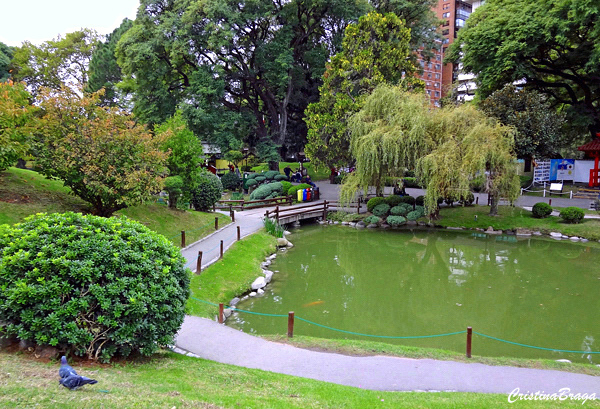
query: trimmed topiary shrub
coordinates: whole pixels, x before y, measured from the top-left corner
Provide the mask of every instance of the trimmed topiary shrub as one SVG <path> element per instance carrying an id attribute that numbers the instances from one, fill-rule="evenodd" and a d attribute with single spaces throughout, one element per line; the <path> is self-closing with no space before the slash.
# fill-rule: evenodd
<path id="1" fill-rule="evenodd" d="M 362 220 L 366 217 L 364 215 L 355 213 L 350 213 L 345 216 L 344 217 L 342 221 L 351 222 L 357 222 Z"/>
<path id="2" fill-rule="evenodd" d="M 389 225 L 393 227 L 397 227 L 406 223 L 406 218 L 399 216 L 389 215 L 386 220 Z"/>
<path id="3" fill-rule="evenodd" d="M 370 212 L 372 212 L 375 207 L 376 206 L 380 204 L 385 203 L 385 198 L 381 197 L 376 197 L 369 199 L 367 203 L 367 210 Z"/>
<path id="4" fill-rule="evenodd" d="M 271 170 L 264 173 L 265 178 L 270 181 L 270 180 L 274 180 L 275 176 L 279 175 L 282 176 L 279 171 Z"/>
<path id="5" fill-rule="evenodd" d="M 552 207 L 548 204 L 543 202 L 537 202 L 532 208 L 532 216 L 536 218 L 545 218 L 551 215 L 552 211 Z"/>
<path id="6" fill-rule="evenodd" d="M 469 184 L 471 190 L 478 193 L 484 190 L 485 178 L 484 176 L 478 176 L 470 181 Z"/>
<path id="7" fill-rule="evenodd" d="M 372 212 L 373 214 L 374 215 L 381 218 L 386 218 L 389 213 L 390 209 L 390 205 L 386 203 L 382 203 L 376 206 L 375 206 Z"/>
<path id="8" fill-rule="evenodd" d="M 468 192 L 467 194 L 461 195 L 461 197 L 459 201 L 460 204 L 464 206 L 469 206 L 475 201 L 474 196 L 472 192 Z"/>
<path id="9" fill-rule="evenodd" d="M 406 215 L 406 219 L 410 221 L 415 221 L 421 217 L 422 217 L 422 213 L 416 210 L 413 210 Z"/>
<path id="10" fill-rule="evenodd" d="M 297 191 L 303 189 L 312 188 L 312 186 L 304 183 L 305 184 L 294 185 L 296 186 L 291 186 L 288 190 L 288 196 L 292 196 L 292 199 L 295 200 L 297 199 Z"/>
<path id="11" fill-rule="evenodd" d="M 424 206 L 424 199 L 425 199 L 423 195 L 422 195 L 415 197 L 415 205 L 420 206 Z"/>
<path id="12" fill-rule="evenodd" d="M 398 216 L 405 216 L 411 211 L 413 211 L 413 207 L 410 205 L 406 203 L 402 203 L 390 209 L 390 211 L 391 215 Z"/>
<path id="13" fill-rule="evenodd" d="M 281 174 L 277 174 L 273 179 L 273 180 L 278 181 L 285 181 L 289 180 L 286 176 Z"/>
<path id="14" fill-rule="evenodd" d="M 342 183 L 344 178 L 346 174 L 339 174 L 334 177 L 333 184 L 340 184 Z"/>
<path id="15" fill-rule="evenodd" d="M 415 205 L 415 211 L 419 212 L 421 217 L 425 216 L 425 208 L 426 207 L 417 205 L 416 207 Z"/>
<path id="16" fill-rule="evenodd" d="M 581 208 L 575 207 L 567 207 L 560 210 L 560 217 L 567 223 L 574 223 L 572 224 L 580 223 L 584 218 L 585 213 Z"/>
<path id="17" fill-rule="evenodd" d="M 396 206 L 401 203 L 402 203 L 401 196 L 396 195 L 392 195 L 385 198 L 385 203 L 386 203 L 392 207 Z"/>
<path id="18" fill-rule="evenodd" d="M 420 184 L 418 183 L 416 178 L 414 177 L 406 177 L 403 179 L 404 187 L 407 188 L 421 188 Z"/>
<path id="19" fill-rule="evenodd" d="M 415 204 L 415 198 L 411 196 L 401 196 L 400 199 L 401 199 L 401 203 L 406 203 L 412 206 L 416 205 Z"/>
<path id="20" fill-rule="evenodd" d="M 254 178 L 259 184 L 265 181 L 266 179 L 267 178 L 263 175 L 256 175 Z"/>
<path id="21" fill-rule="evenodd" d="M 250 188 L 258 185 L 258 183 L 255 179 L 252 178 L 246 179 L 244 186 L 245 189 L 249 189 Z"/>
<path id="22" fill-rule="evenodd" d="M 381 221 L 382 220 L 378 217 L 374 215 L 370 216 L 369 216 L 364 219 L 363 220 L 364 223 L 369 224 L 379 224 Z"/>
<path id="23" fill-rule="evenodd" d="M 288 191 L 292 185 L 292 183 L 287 181 L 282 181 L 280 182 L 282 185 L 283 191 L 283 195 L 288 195 Z"/>
<path id="24" fill-rule="evenodd" d="M 250 195 L 250 200 L 255 200 L 268 199 L 278 197 L 283 195 L 283 187 L 280 181 L 270 183 L 258 186 Z"/>
<path id="25" fill-rule="evenodd" d="M 221 199 L 223 189 L 220 178 L 208 171 L 204 171 L 199 174 L 197 187 L 193 190 L 192 194 L 191 203 L 195 210 L 200 211 L 207 211 L 213 207 L 214 203 Z"/>
<path id="26" fill-rule="evenodd" d="M 37 214 L 12 227 L 0 230 L 0 322 L 3 334 L 39 344 L 55 346 L 62 354 L 73 353 L 106 362 L 114 356 L 126 356 L 136 352 L 150 356 L 161 346 L 173 345 L 175 335 L 183 322 L 189 290 L 190 275 L 178 248 L 161 235 L 134 221 L 123 218 L 105 218 L 74 213 Z"/>
<path id="27" fill-rule="evenodd" d="M 238 175 L 234 172 L 229 172 L 224 174 L 221 178 L 221 182 L 223 187 L 223 189 L 230 190 L 236 190 L 239 188 L 240 184 L 240 179 Z"/>

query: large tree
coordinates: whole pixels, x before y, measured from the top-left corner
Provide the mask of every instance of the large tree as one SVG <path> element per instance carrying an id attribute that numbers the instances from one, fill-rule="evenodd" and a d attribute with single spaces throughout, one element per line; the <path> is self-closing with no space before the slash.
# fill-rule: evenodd
<path id="1" fill-rule="evenodd" d="M 323 75 L 323 84 L 320 88 L 320 98 L 318 102 L 309 105 L 306 114 L 306 121 L 309 129 L 306 150 L 308 156 L 316 165 L 332 166 L 347 165 L 352 162 L 350 151 L 350 139 L 347 127 L 347 119 L 361 109 L 365 99 L 377 85 L 383 83 L 398 84 L 402 82 L 406 88 L 418 86 L 421 82 L 413 77 L 417 69 L 410 59 L 410 31 L 399 17 L 392 13 L 384 15 L 373 12 L 360 18 L 356 24 L 350 24 L 346 29 L 342 45 L 342 51 L 334 56 Z"/>
<path id="2" fill-rule="evenodd" d="M 532 89 L 520 89 L 510 83 L 500 90 L 496 91 L 480 103 L 479 107 L 486 115 L 496 118 L 503 124 L 515 128 L 515 153 L 518 158 L 535 158 L 539 159 L 557 157 L 562 148 L 566 146 L 567 141 L 564 135 L 563 127 L 565 119 L 565 115 L 554 110 L 550 105 L 546 96 Z"/>
<path id="3" fill-rule="evenodd" d="M 267 0 L 244 2 L 229 0 L 176 0 L 172 1 L 142 0 L 134 26 L 121 40 L 118 49 L 119 60 L 125 72 L 136 79 L 135 113 L 143 120 L 153 123 L 160 123 L 173 114 L 177 106 L 184 105 L 191 108 L 182 108 L 195 131 L 208 138 L 223 124 L 233 134 L 237 129 L 246 130 L 246 124 L 252 123 L 246 142 L 252 146 L 267 141 L 277 146 L 299 147 L 302 143 L 296 139 L 303 134 L 302 116 L 308 102 L 315 96 L 325 62 L 336 46 L 345 25 L 365 12 L 367 4 L 359 0 L 314 1 L 297 1 L 283 2 Z M 212 119 L 208 124 L 206 116 Z"/>
<path id="4" fill-rule="evenodd" d="M 514 81 L 523 81 L 523 86 L 533 88 L 549 96 L 555 106 L 565 106 L 569 120 L 586 126 L 593 135 L 600 131 L 600 48 L 598 40 L 600 36 L 600 3 L 594 0 L 488 0 L 470 16 L 465 28 L 460 30 L 458 38 L 451 48 L 450 59 L 457 62 L 461 57 L 464 70 L 477 74 L 478 92 L 484 97 Z"/>
<path id="5" fill-rule="evenodd" d="M 453 107 L 432 111 L 424 95 L 411 94 L 398 87 L 382 84 L 367 98 L 362 109 L 350 118 L 348 125 L 351 132 L 351 151 L 356 163 L 356 170 L 345 179 L 341 195 L 343 201 L 349 201 L 359 189 L 365 191 L 371 186 L 377 187 L 381 195 L 384 178 L 401 176 L 406 168 L 416 168 L 418 177 L 426 184 L 425 204 L 431 216 L 436 216 L 438 200 L 447 198 L 458 200 L 468 194 L 470 180 L 478 175 L 487 174 L 487 190 L 493 199 L 490 214 L 496 214 L 498 199 L 503 196 L 513 200 L 518 196 L 519 183 L 514 164 L 512 129 L 499 124 L 471 106 Z"/>
<path id="6" fill-rule="evenodd" d="M 99 93 L 81 95 L 63 86 L 59 91 L 46 88 L 40 90 L 40 107 L 43 112 L 33 145 L 37 163 L 41 168 L 40 172 L 46 176 L 61 180 L 78 196 L 92 205 L 96 215 L 108 217 L 118 210 L 142 203 L 161 190 L 163 178 L 167 171 L 166 166 L 167 153 L 162 150 L 164 140 L 159 136 L 152 136 L 143 125 L 136 124 L 129 115 L 113 108 L 99 106 Z"/>
<path id="7" fill-rule="evenodd" d="M 0 82 L 0 171 L 7 169 L 10 166 L 14 165 L 17 160 L 24 157 L 27 153 L 29 149 L 29 137 L 32 132 L 35 118 L 34 113 L 36 109 L 31 105 L 29 100 L 30 96 L 23 83 L 13 83 L 11 80 L 6 82 Z"/>
<path id="8" fill-rule="evenodd" d="M 99 43 L 93 52 L 89 66 L 89 79 L 86 85 L 86 91 L 90 92 L 94 92 L 104 88 L 105 91 L 101 98 L 103 105 L 108 106 L 116 106 L 124 108 L 128 105 L 123 91 L 119 87 L 119 83 L 123 81 L 121 70 L 117 62 L 117 58 L 115 52 L 117 44 L 120 39 L 127 30 L 132 27 L 133 22 L 126 18 L 119 27 L 106 37 L 105 41 Z"/>

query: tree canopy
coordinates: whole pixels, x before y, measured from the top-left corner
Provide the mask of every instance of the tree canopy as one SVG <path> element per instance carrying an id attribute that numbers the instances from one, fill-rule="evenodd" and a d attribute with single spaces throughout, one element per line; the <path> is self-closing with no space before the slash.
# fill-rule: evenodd
<path id="1" fill-rule="evenodd" d="M 0 171 L 4 170 L 13 165 L 19 159 L 24 157 L 27 153 L 29 149 L 29 137 L 34 127 L 34 112 L 37 110 L 29 102 L 30 95 L 26 89 L 24 83 L 13 83 L 11 80 L 6 82 L 0 82 Z"/>
<path id="2" fill-rule="evenodd" d="M 10 65 L 14 52 L 14 48 L 8 46 L 0 41 L 0 82 L 6 82 L 11 76 L 10 70 Z"/>
<path id="3" fill-rule="evenodd" d="M 97 47 L 93 51 L 89 65 L 89 79 L 86 85 L 86 91 L 91 92 L 95 92 L 103 88 L 106 90 L 101 97 L 102 104 L 106 106 L 117 106 L 123 108 L 127 106 L 122 90 L 119 87 L 119 83 L 123 80 L 121 70 L 117 62 L 117 58 L 115 52 L 118 42 L 125 32 L 133 25 L 132 21 L 126 18 L 123 21 L 120 26 L 107 36 L 105 41 L 98 43 Z"/>
<path id="4" fill-rule="evenodd" d="M 352 161 L 349 148 L 350 142 L 346 121 L 352 115 L 360 110 L 365 99 L 378 84 L 385 83 L 397 84 L 403 82 L 406 88 L 421 84 L 413 76 L 417 69 L 409 59 L 410 51 L 409 45 L 410 31 L 401 19 L 393 13 L 383 15 L 373 12 L 360 18 L 358 22 L 347 26 L 342 44 L 342 51 L 334 56 L 323 75 L 323 84 L 320 88 L 320 98 L 318 102 L 310 104 L 306 112 L 306 120 L 308 127 L 308 143 L 305 148 L 308 157 L 318 165 L 332 166 L 337 165 L 347 166 Z"/>
<path id="5" fill-rule="evenodd" d="M 43 112 L 33 146 L 37 164 L 41 167 L 40 173 L 48 177 L 59 179 L 78 196 L 92 205 L 96 215 L 108 217 L 117 210 L 142 203 L 161 190 L 163 177 L 166 173 L 166 163 L 167 153 L 162 150 L 164 140 L 159 136 L 153 137 L 141 124 L 135 124 L 130 116 L 113 108 L 99 107 L 99 93 L 80 95 L 64 87 L 58 91 L 45 88 L 40 89 L 40 106 Z"/>
<path id="6" fill-rule="evenodd" d="M 64 86 L 70 86 L 74 91 L 82 88 L 88 83 L 88 68 L 93 51 L 98 43 L 99 37 L 95 31 L 87 29 L 66 34 L 65 38 L 60 37 L 46 42 L 39 46 L 26 41 L 22 46 L 16 48 L 11 65 L 13 78 L 16 81 L 24 81 L 33 94 L 36 96 L 42 86 L 57 90 Z"/>
<path id="7" fill-rule="evenodd" d="M 523 86 L 533 88 L 549 96 L 554 106 L 564 106 L 569 121 L 584 125 L 592 135 L 600 131 L 600 61 L 600 3 L 593 0 L 488 0 L 469 17 L 465 28 L 460 30 L 458 38 L 451 47 L 449 58 L 454 61 L 462 60 L 464 70 L 477 74 L 478 92 L 484 97 L 514 81 L 523 81 Z"/>
<path id="8" fill-rule="evenodd" d="M 502 124 L 515 127 L 515 155 L 520 158 L 548 158 L 557 157 L 562 148 L 567 146 L 563 128 L 565 117 L 563 113 L 556 112 L 550 105 L 546 96 L 532 89 L 518 89 L 515 85 L 509 84 L 500 90 L 496 91 L 479 104 L 479 108 L 489 116 L 497 118 Z"/>
<path id="9" fill-rule="evenodd" d="M 436 216 L 439 199 L 459 200 L 468 194 L 470 180 L 479 175 L 487 175 L 486 189 L 494 200 L 490 213 L 495 214 L 499 197 L 515 200 L 519 186 L 514 157 L 512 128 L 502 126 L 494 120 L 486 117 L 472 106 L 451 107 L 432 111 L 425 96 L 408 93 L 399 87 L 381 83 L 366 100 L 362 109 L 349 119 L 348 126 L 351 132 L 351 151 L 357 167 L 344 181 L 341 192 L 342 201 L 348 201 L 361 189 L 366 192 L 369 186 L 378 187 L 378 194 L 386 177 L 401 177 L 406 169 L 416 169 L 417 175 L 426 186 L 425 204 L 430 214 Z"/>

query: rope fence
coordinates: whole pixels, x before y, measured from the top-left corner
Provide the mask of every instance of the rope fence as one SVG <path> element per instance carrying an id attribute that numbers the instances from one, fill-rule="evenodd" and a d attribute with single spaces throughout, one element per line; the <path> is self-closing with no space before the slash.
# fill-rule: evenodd
<path id="1" fill-rule="evenodd" d="M 192 296 L 191 299 L 219 308 L 219 315 L 218 319 L 219 323 L 224 323 L 223 312 L 224 308 L 232 309 L 232 311 L 262 316 L 278 318 L 288 318 L 288 337 L 292 337 L 293 333 L 294 319 L 329 330 L 342 333 L 373 338 L 388 339 L 417 339 L 432 338 L 450 336 L 463 334 L 467 333 L 466 351 L 466 355 L 469 359 L 471 356 L 472 334 L 485 338 L 504 343 L 521 347 L 546 351 L 566 353 L 573 353 L 586 355 L 595 354 L 600 354 L 600 351 L 566 350 L 562 349 L 542 347 L 524 344 L 498 338 L 474 331 L 469 327 L 465 330 L 447 333 L 426 335 L 404 336 L 394 336 L 367 334 L 339 329 L 331 327 L 311 321 L 295 315 L 293 311 L 286 314 L 275 314 L 255 312 L 239 309 L 234 306 L 226 306 L 222 303 L 218 304 L 196 298 Z"/>

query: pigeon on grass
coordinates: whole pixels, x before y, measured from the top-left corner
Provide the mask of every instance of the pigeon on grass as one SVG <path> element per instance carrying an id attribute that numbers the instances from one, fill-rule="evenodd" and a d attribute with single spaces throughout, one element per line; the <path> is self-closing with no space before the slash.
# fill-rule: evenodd
<path id="1" fill-rule="evenodd" d="M 69 365 L 68 365 L 66 357 L 62 355 L 61 360 L 61 365 L 59 369 L 59 374 L 60 378 L 59 383 L 65 387 L 69 388 L 71 390 L 75 390 L 84 385 L 89 384 L 96 384 L 98 380 L 91 379 L 84 376 L 78 375 L 76 371 Z"/>

